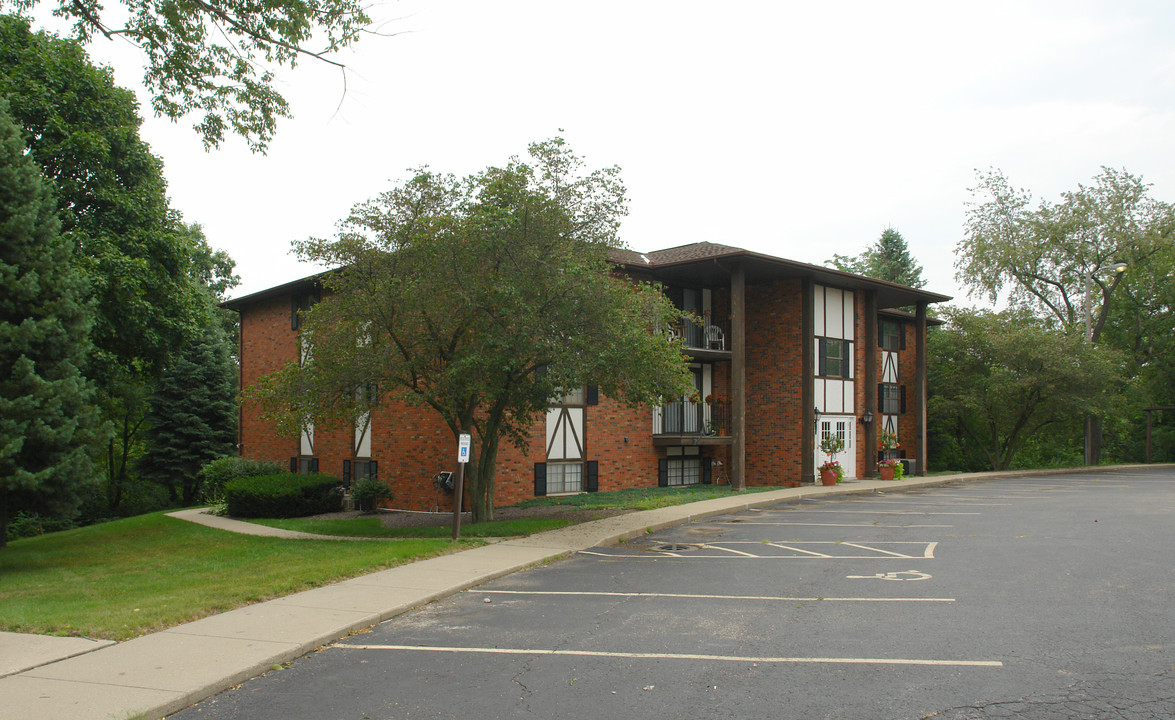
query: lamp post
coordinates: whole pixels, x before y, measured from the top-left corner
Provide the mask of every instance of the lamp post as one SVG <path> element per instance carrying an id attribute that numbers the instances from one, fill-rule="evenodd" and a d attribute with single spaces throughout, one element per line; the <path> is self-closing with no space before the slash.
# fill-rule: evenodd
<path id="1" fill-rule="evenodd" d="M 1091 298 L 1094 279 L 1097 274 L 1110 272 L 1121 274 L 1128 268 L 1127 264 L 1119 262 L 1105 267 L 1099 267 L 1090 272 L 1085 278 L 1084 316 L 1087 342 L 1092 346 L 1094 342 L 1093 332 Z M 1087 415 L 1084 424 L 1084 465 L 1092 465 L 1094 461 L 1094 453 L 1093 453 L 1095 434 L 1100 435 L 1100 425 L 1092 415 Z"/>

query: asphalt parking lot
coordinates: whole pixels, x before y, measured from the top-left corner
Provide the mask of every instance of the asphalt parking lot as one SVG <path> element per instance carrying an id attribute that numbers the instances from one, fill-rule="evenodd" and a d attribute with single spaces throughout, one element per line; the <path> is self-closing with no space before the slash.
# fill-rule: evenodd
<path id="1" fill-rule="evenodd" d="M 829 718 L 1171 718 L 1175 709 L 1175 471 L 1139 469 L 1119 472 L 989 480 L 900 493 L 880 493 L 803 501 L 691 523 L 513 575 L 400 616 L 173 716 L 179 720 L 233 718 L 297 720 L 303 718 Z"/>

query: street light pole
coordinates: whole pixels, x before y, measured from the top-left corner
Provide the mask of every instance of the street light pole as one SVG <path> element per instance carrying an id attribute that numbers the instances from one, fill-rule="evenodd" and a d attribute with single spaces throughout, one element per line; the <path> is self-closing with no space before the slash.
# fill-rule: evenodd
<path id="1" fill-rule="evenodd" d="M 1128 265 L 1119 262 L 1109 266 L 1096 268 L 1085 277 L 1085 293 L 1084 304 L 1085 334 L 1087 343 L 1092 346 L 1094 342 L 1092 316 L 1092 287 L 1095 275 L 1102 272 L 1122 273 L 1127 269 Z M 1084 424 L 1084 465 L 1093 465 L 1094 434 L 1100 434 L 1100 427 L 1095 428 L 1096 420 L 1092 415 L 1087 415 Z"/>

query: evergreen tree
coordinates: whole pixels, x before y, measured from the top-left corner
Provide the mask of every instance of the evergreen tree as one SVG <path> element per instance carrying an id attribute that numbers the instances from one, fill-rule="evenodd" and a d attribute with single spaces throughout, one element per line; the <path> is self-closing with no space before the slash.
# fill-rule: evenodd
<path id="1" fill-rule="evenodd" d="M 6 545 L 8 519 L 20 510 L 68 515 L 78 508 L 81 488 L 92 478 L 88 452 L 97 418 L 89 387 L 79 369 L 89 350 L 90 321 L 86 283 L 72 262 L 72 246 L 62 237 L 54 198 L 37 165 L 28 156 L 18 128 L 9 115 L 7 102 L 0 99 L 0 286 L 5 290 L 0 295 L 0 548 Z"/>
<path id="2" fill-rule="evenodd" d="M 884 230 L 877 242 L 866 249 L 861 255 L 853 257 L 836 254 L 826 264 L 848 272 L 915 288 L 922 288 L 926 282 L 921 278 L 922 267 L 918 265 L 910 254 L 905 240 L 896 229 L 889 227 Z"/>
<path id="3" fill-rule="evenodd" d="M 148 415 L 148 451 L 141 461 L 143 476 L 166 487 L 173 502 L 191 505 L 200 499 L 201 480 L 197 473 L 208 461 L 233 453 L 236 434 L 236 387 L 235 368 L 221 324 L 208 323 L 201 335 L 193 339 L 166 367 L 152 398 Z"/>

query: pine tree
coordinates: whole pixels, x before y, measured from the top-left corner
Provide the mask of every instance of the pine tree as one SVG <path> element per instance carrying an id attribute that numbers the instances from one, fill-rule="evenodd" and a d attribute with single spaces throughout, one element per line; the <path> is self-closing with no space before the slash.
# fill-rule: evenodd
<path id="1" fill-rule="evenodd" d="M 148 413 L 148 451 L 140 463 L 145 477 L 166 487 L 173 502 L 191 505 L 199 501 L 201 481 L 197 473 L 208 461 L 233 453 L 236 434 L 235 370 L 223 329 L 215 321 L 205 327 L 202 334 L 190 341 L 183 351 L 172 358 L 158 382 Z"/>
<path id="2" fill-rule="evenodd" d="M 0 443 L 0 548 L 6 545 L 8 519 L 20 510 L 68 515 L 77 510 L 81 490 L 92 478 L 88 451 L 98 421 L 89 386 L 79 369 L 89 352 L 90 313 L 85 282 L 73 265 L 71 245 L 62 237 L 54 198 L 37 165 L 26 154 L 19 130 L 8 113 L 8 104 L 0 98 L 0 288 Z"/>
<path id="3" fill-rule="evenodd" d="M 915 288 L 921 288 L 926 284 L 921 275 L 923 268 L 914 260 L 902 235 L 894 228 L 888 227 L 882 233 L 877 242 L 870 246 L 862 253 L 855 257 L 836 254 L 826 264 L 848 272 Z"/>

